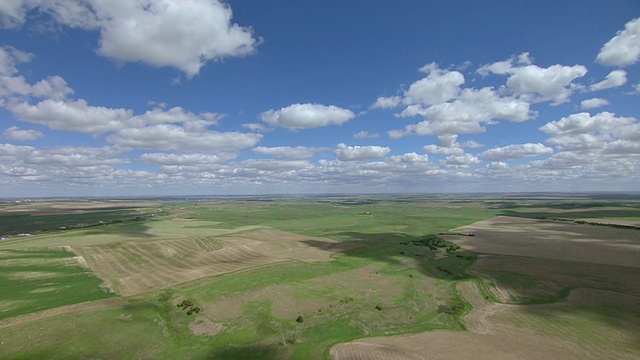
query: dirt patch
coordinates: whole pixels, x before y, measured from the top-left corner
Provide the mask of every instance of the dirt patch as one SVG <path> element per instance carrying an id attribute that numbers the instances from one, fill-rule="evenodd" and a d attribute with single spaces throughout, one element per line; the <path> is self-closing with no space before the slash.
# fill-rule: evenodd
<path id="1" fill-rule="evenodd" d="M 636 267 L 640 267 L 640 231 L 631 229 L 623 229 L 604 226 L 597 226 L 513 217 L 500 216 L 451 230 L 455 232 L 475 235 L 471 236 L 447 235 L 442 237 L 462 247 L 476 252 L 537 257 L 537 258 L 566 260 Z"/>
<path id="2" fill-rule="evenodd" d="M 17 272 L 11 273 L 7 275 L 9 279 L 14 280 L 26 280 L 47 279 L 53 278 L 61 276 L 60 274 L 53 272 L 47 272 L 29 271 L 27 272 Z"/>
<path id="3" fill-rule="evenodd" d="M 42 287 L 44 288 L 39 288 L 31 291 L 28 293 L 43 293 L 52 292 L 60 289 L 56 287 Z"/>
<path id="4" fill-rule="evenodd" d="M 189 328 L 194 335 L 214 336 L 224 330 L 224 326 L 214 323 L 206 317 L 201 315 L 197 315 L 194 321 L 189 324 Z"/>
<path id="5" fill-rule="evenodd" d="M 80 266 L 84 268 L 89 269 L 89 267 L 86 261 L 83 256 L 75 256 L 74 259 Z"/>

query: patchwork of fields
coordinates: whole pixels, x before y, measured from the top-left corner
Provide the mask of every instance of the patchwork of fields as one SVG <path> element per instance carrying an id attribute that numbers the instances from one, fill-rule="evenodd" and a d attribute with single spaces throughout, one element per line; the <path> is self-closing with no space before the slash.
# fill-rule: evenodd
<path id="1" fill-rule="evenodd" d="M 124 296 L 132 295 L 210 276 L 218 275 L 289 260 L 297 260 L 310 262 L 331 260 L 330 255 L 342 249 L 337 243 L 328 239 L 326 249 L 319 249 L 304 244 L 304 241 L 318 241 L 317 239 L 272 229 L 260 229 L 231 232 L 222 236 L 204 236 L 208 233 L 206 229 L 198 230 L 190 229 L 186 231 L 198 236 L 186 238 L 143 241 L 130 240 L 115 244 L 79 246 L 73 247 L 73 251 L 85 258 L 88 266 L 118 294 Z M 198 222 L 192 223 L 198 227 Z"/>
<path id="2" fill-rule="evenodd" d="M 320 358 L 349 359 L 510 359 L 516 357 L 526 359 L 630 359 L 640 357 L 640 281 L 636 275 L 640 262 L 640 231 L 630 225 L 640 221 L 640 203 L 632 200 L 605 201 L 576 198 L 515 199 L 422 197 L 324 197 L 284 199 L 229 199 L 186 201 L 55 202 L 0 204 L 0 219 L 11 234 L 0 243 L 0 322 L 0 358 L 239 359 L 309 359 Z"/>

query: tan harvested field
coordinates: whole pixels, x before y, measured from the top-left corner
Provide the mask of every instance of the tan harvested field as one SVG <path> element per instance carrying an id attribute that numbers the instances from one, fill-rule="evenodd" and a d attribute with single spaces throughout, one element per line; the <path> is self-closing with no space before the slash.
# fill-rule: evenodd
<path id="1" fill-rule="evenodd" d="M 457 228 L 450 231 L 466 234 L 471 234 L 475 236 L 450 235 L 442 236 L 447 240 L 451 241 L 464 248 L 481 253 L 527 256 L 545 259 L 553 259 L 636 267 L 640 267 L 640 230 L 628 229 L 523 218 L 499 216 L 488 220 L 480 221 L 470 225 Z"/>
<path id="2" fill-rule="evenodd" d="M 260 227 L 238 231 L 219 231 L 217 236 L 196 236 L 167 239 L 171 234 L 164 233 L 162 240 L 126 241 L 115 244 L 89 245 L 72 246 L 72 250 L 85 259 L 87 265 L 119 295 L 132 295 L 209 276 L 217 275 L 289 260 L 296 260 L 308 262 L 331 261 L 331 255 L 349 247 L 328 239 L 309 237 L 282 231 Z M 197 231 L 191 229 L 191 234 L 202 234 L 217 233 L 204 229 Z M 325 248 L 319 248 L 306 244 L 310 241 L 326 244 Z"/>
<path id="3" fill-rule="evenodd" d="M 527 306 L 495 304 L 486 301 L 472 281 L 459 284 L 459 289 L 464 297 L 473 305 L 473 310 L 461 320 L 469 332 L 435 331 L 403 336 L 368 338 L 334 346 L 329 353 L 334 360 L 396 359 L 431 359 L 448 360 L 471 359 L 608 359 L 636 359 L 640 347 L 637 342 L 638 327 L 637 323 L 612 324 L 597 318 L 588 318 L 588 332 L 584 333 L 580 327 L 585 325 L 584 314 L 572 314 L 573 309 L 588 305 L 593 301 L 593 295 L 606 296 L 608 303 L 611 296 L 619 297 L 620 303 L 628 305 L 638 299 L 595 291 L 575 292 L 566 303 Z M 560 309 L 567 313 L 560 321 L 551 314 Z"/>

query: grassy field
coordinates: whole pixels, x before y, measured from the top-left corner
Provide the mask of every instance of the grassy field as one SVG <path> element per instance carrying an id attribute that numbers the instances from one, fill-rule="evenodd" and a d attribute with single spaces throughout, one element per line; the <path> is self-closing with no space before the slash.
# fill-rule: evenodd
<path id="1" fill-rule="evenodd" d="M 640 309 L 640 286 L 629 266 L 544 257 L 546 246 L 523 253 L 475 251 L 464 243 L 460 249 L 441 239 L 455 239 L 454 229 L 501 215 L 535 218 L 541 214 L 552 218 L 579 209 L 581 219 L 589 211 L 597 218 L 634 219 L 635 200 L 568 199 L 412 197 L 245 198 L 131 202 L 37 202 L 1 205 L 0 216 L 14 216 L 11 226 L 22 231 L 42 216 L 42 225 L 28 237 L 11 236 L 0 242 L 0 284 L 3 290 L 0 300 L 0 359 L 116 358 L 121 359 L 329 359 L 332 346 L 360 339 L 406 339 L 423 334 L 473 334 L 473 326 L 463 320 L 474 308 L 494 310 L 496 317 L 477 320 L 497 329 L 527 329 L 537 335 L 568 338 L 572 344 L 592 339 L 593 329 L 616 328 L 623 342 L 611 342 L 617 348 L 611 357 L 640 353 L 632 344 L 640 321 L 636 315 L 620 321 L 621 304 L 635 315 Z M 621 242 L 631 251 L 640 249 L 636 230 L 599 227 L 599 244 L 608 240 L 611 248 Z M 575 291 L 599 290 L 603 301 L 585 304 Z M 480 287 L 480 300 L 470 300 L 459 287 L 470 281 Z M 565 317 L 566 326 L 551 329 L 547 320 L 570 309 L 580 309 Z M 499 246 L 521 250 L 528 242 L 510 242 L 512 238 L 503 234 Z M 60 223 L 70 224 L 74 229 L 49 229 Z M 584 330 L 572 332 L 570 325 L 579 323 Z M 483 236 L 461 236 L 469 243 Z M 504 312 L 493 306 L 515 306 Z M 82 225 L 102 220 L 100 227 Z M 375 358 L 377 353 L 363 353 L 364 358 Z M 115 303 L 99 300 L 115 296 Z"/>
<path id="2" fill-rule="evenodd" d="M 101 286 L 102 281 L 94 275 L 90 270 L 86 269 L 74 254 L 62 249 L 42 249 L 40 250 L 0 250 L 0 286 L 2 293 L 0 300 L 0 320 L 16 316 L 76 303 L 101 299 L 116 296 Z"/>

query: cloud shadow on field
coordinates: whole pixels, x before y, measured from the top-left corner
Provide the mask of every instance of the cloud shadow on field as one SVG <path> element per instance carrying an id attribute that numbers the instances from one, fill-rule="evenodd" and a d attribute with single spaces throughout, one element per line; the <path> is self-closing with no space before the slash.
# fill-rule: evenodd
<path id="1" fill-rule="evenodd" d="M 122 210 L 95 211 L 69 214 L 66 209 L 58 212 L 54 210 L 21 214 L 0 214 L 0 235 L 13 235 L 24 233 L 35 235 L 50 234 L 63 234 L 72 236 L 83 235 L 114 234 L 128 236 L 143 237 L 148 236 L 145 231 L 149 228 L 146 224 L 150 217 L 128 209 Z"/>
<path id="2" fill-rule="evenodd" d="M 474 278 L 462 270 L 473 262 L 475 254 L 461 249 L 450 255 L 446 255 L 446 247 L 438 247 L 437 250 L 432 250 L 426 245 L 425 240 L 432 235 L 419 236 L 396 233 L 373 233 L 351 232 L 341 232 L 333 235 L 343 241 L 338 243 L 313 239 L 308 239 L 301 242 L 319 249 L 334 251 L 348 257 L 367 259 L 377 262 L 382 262 L 394 266 L 408 266 L 407 260 L 411 260 L 414 268 L 429 277 L 450 280 L 458 280 Z"/>
<path id="3" fill-rule="evenodd" d="M 107 234 L 123 236 L 135 238 L 149 238 L 155 236 L 146 232 L 149 228 L 145 221 L 127 221 L 129 222 L 115 223 L 108 223 L 103 226 L 94 226 L 80 230 L 78 234 L 82 236 L 95 235 L 103 235 Z"/>

